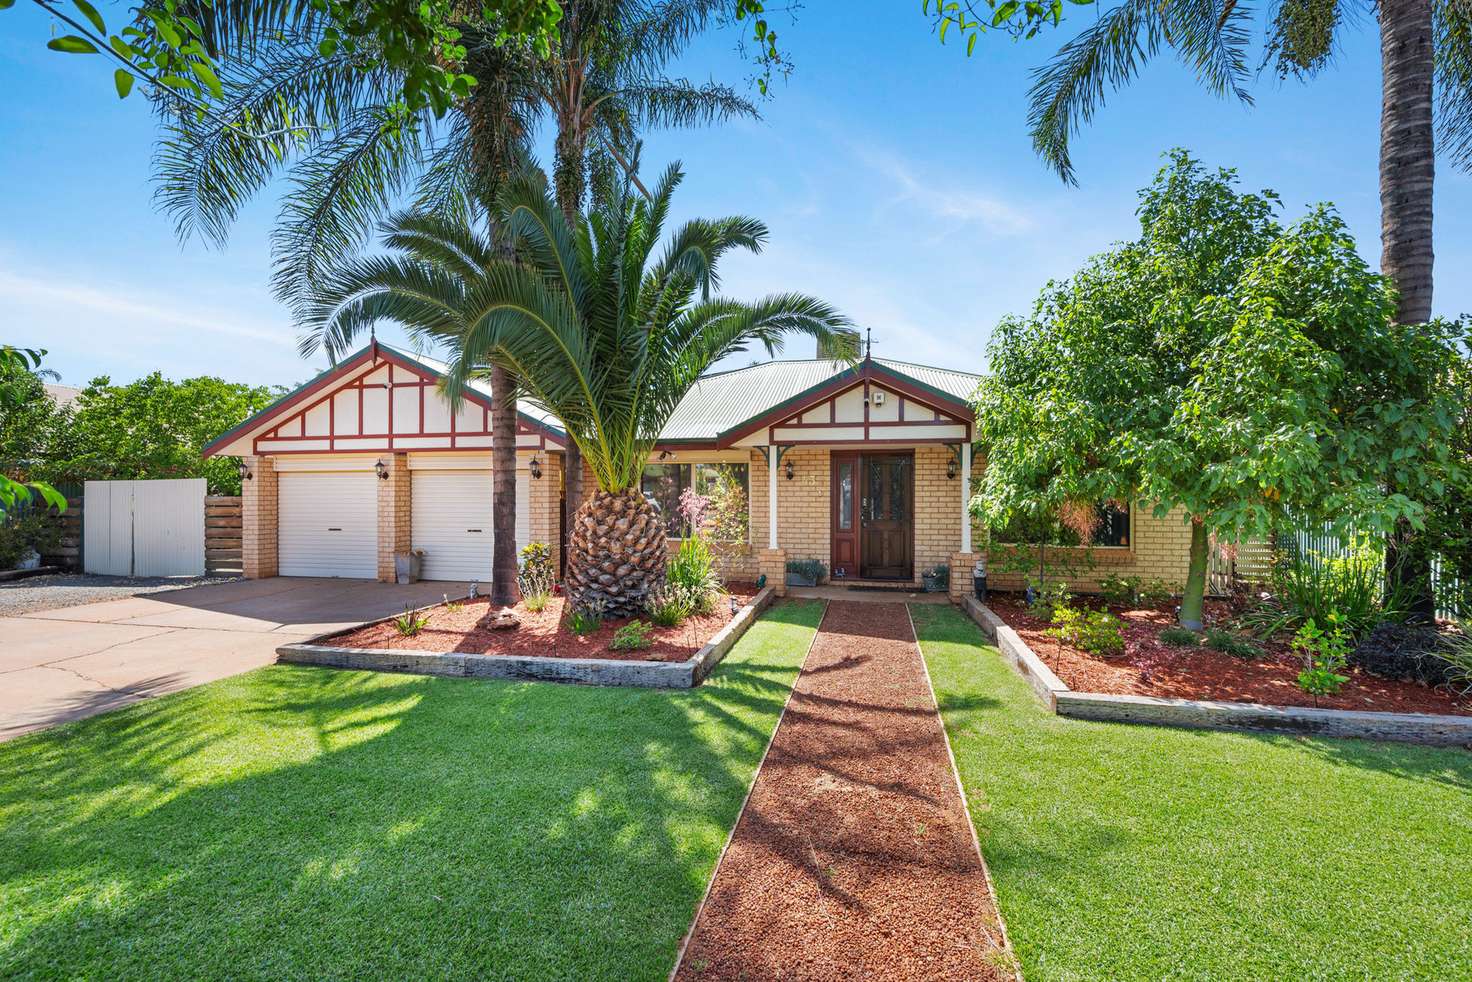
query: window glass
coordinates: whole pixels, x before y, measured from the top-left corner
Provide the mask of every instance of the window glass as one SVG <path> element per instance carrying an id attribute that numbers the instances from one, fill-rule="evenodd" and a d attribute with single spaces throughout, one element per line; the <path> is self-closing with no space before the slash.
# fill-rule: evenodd
<path id="1" fill-rule="evenodd" d="M 995 542 L 1003 544 L 1045 544 L 1077 547 L 1081 544 L 1077 533 L 1054 519 L 1045 521 L 1018 517 L 1002 529 L 994 530 L 992 537 Z M 1093 535 L 1091 545 L 1098 547 L 1129 547 L 1131 516 L 1129 505 L 1117 506 L 1111 502 L 1097 506 L 1098 525 Z"/>
<path id="2" fill-rule="evenodd" d="M 716 463 L 679 464 L 659 463 L 645 465 L 641 479 L 641 493 L 657 508 L 664 519 L 667 536 L 683 539 L 689 531 L 680 510 L 681 495 L 691 487 L 708 501 L 703 523 L 706 533 L 717 540 L 746 540 L 749 532 L 749 468 L 745 463 Z"/>
<path id="3" fill-rule="evenodd" d="M 852 529 L 854 496 L 854 468 L 851 461 L 842 461 L 839 466 L 838 491 L 838 524 L 840 529 L 847 530 Z"/>
<path id="4" fill-rule="evenodd" d="M 1121 547 L 1129 545 L 1130 527 L 1130 514 L 1128 506 L 1118 507 L 1113 503 L 1107 503 L 1099 508 L 1100 523 L 1093 537 L 1093 544 L 1097 546 L 1112 546 Z"/>
<path id="5" fill-rule="evenodd" d="M 689 465 L 673 464 L 647 464 L 644 469 L 641 480 L 641 492 L 658 509 L 664 520 L 667 535 L 678 538 L 684 535 L 684 523 L 679 510 L 680 495 L 689 483 Z"/>
<path id="6" fill-rule="evenodd" d="M 703 521 L 705 533 L 717 541 L 744 541 L 748 538 L 749 522 L 748 465 L 744 463 L 698 463 L 694 465 L 695 492 L 706 498 L 708 502 Z"/>

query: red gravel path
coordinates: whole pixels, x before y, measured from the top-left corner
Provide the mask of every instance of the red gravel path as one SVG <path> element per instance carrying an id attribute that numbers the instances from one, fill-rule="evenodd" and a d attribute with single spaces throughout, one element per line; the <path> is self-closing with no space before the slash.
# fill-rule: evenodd
<path id="1" fill-rule="evenodd" d="M 900 604 L 833 601 L 830 605 L 686 948 L 678 979 L 1004 979 L 1012 977 L 996 909 L 976 848 L 906 609 Z"/>

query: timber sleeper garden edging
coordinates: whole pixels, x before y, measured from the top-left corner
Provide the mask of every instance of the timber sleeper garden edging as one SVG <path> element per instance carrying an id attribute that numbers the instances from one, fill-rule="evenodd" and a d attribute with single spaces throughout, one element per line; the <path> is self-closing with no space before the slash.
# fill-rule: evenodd
<path id="1" fill-rule="evenodd" d="M 453 677 L 551 681 L 595 685 L 680 689 L 696 687 L 704 680 L 776 596 L 770 586 L 762 590 L 688 659 L 675 662 L 628 659 L 551 657 L 514 654 L 487 654 L 364 648 L 320 643 L 345 633 L 339 629 L 301 643 L 283 645 L 277 649 L 279 663 Z M 394 618 L 366 622 L 359 628 Z"/>
<path id="2" fill-rule="evenodd" d="M 1097 721 L 1135 723 L 1189 728 L 1359 738 L 1441 746 L 1472 746 L 1472 717 L 1430 714 L 1363 711 L 1099 693 L 1075 692 L 1062 682 L 1022 638 L 985 604 L 968 596 L 963 607 L 1012 666 L 1026 680 L 1047 707 L 1060 716 Z"/>

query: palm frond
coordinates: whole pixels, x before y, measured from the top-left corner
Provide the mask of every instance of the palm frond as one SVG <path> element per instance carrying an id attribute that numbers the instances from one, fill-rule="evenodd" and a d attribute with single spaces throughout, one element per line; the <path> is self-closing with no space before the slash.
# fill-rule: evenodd
<path id="1" fill-rule="evenodd" d="M 1176 0 L 1166 4 L 1156 0 L 1125 0 L 1065 44 L 1051 62 L 1034 72 L 1030 94 L 1029 124 L 1035 150 L 1065 181 L 1076 184 L 1069 142 L 1102 106 L 1107 91 L 1120 89 L 1135 78 L 1143 65 L 1166 45 L 1174 49 L 1209 91 L 1251 102 L 1245 87 L 1248 8 L 1234 0 Z"/>
<path id="2" fill-rule="evenodd" d="M 1437 87 L 1436 100 L 1438 139 L 1442 150 L 1456 166 L 1464 170 L 1472 170 L 1472 6 L 1457 0 L 1437 0 L 1434 9 L 1435 78 Z"/>

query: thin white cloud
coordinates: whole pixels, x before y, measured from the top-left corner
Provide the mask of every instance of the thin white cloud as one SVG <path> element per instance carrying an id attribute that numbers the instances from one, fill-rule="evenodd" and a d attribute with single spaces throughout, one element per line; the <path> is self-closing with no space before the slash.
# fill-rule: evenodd
<path id="1" fill-rule="evenodd" d="M 284 317 L 278 324 L 245 319 L 216 310 L 206 310 L 183 298 L 171 306 L 118 288 L 104 288 L 38 273 L 20 274 L 0 271 L 0 300 L 13 310 L 18 307 L 25 308 L 32 319 L 49 320 L 57 324 L 76 324 L 79 311 L 97 314 L 114 323 L 120 320 L 157 329 L 179 329 L 287 345 L 294 345 L 294 335 Z"/>
<path id="2" fill-rule="evenodd" d="M 891 182 L 895 188 L 894 201 L 912 203 L 935 219 L 960 225 L 976 225 L 994 234 L 1005 235 L 1022 235 L 1034 230 L 1038 226 L 1032 215 L 1000 198 L 968 189 L 956 189 L 957 181 L 953 176 L 940 181 L 925 180 L 912 165 L 896 155 L 878 152 L 870 148 L 856 147 L 855 151 L 861 161 Z"/>

